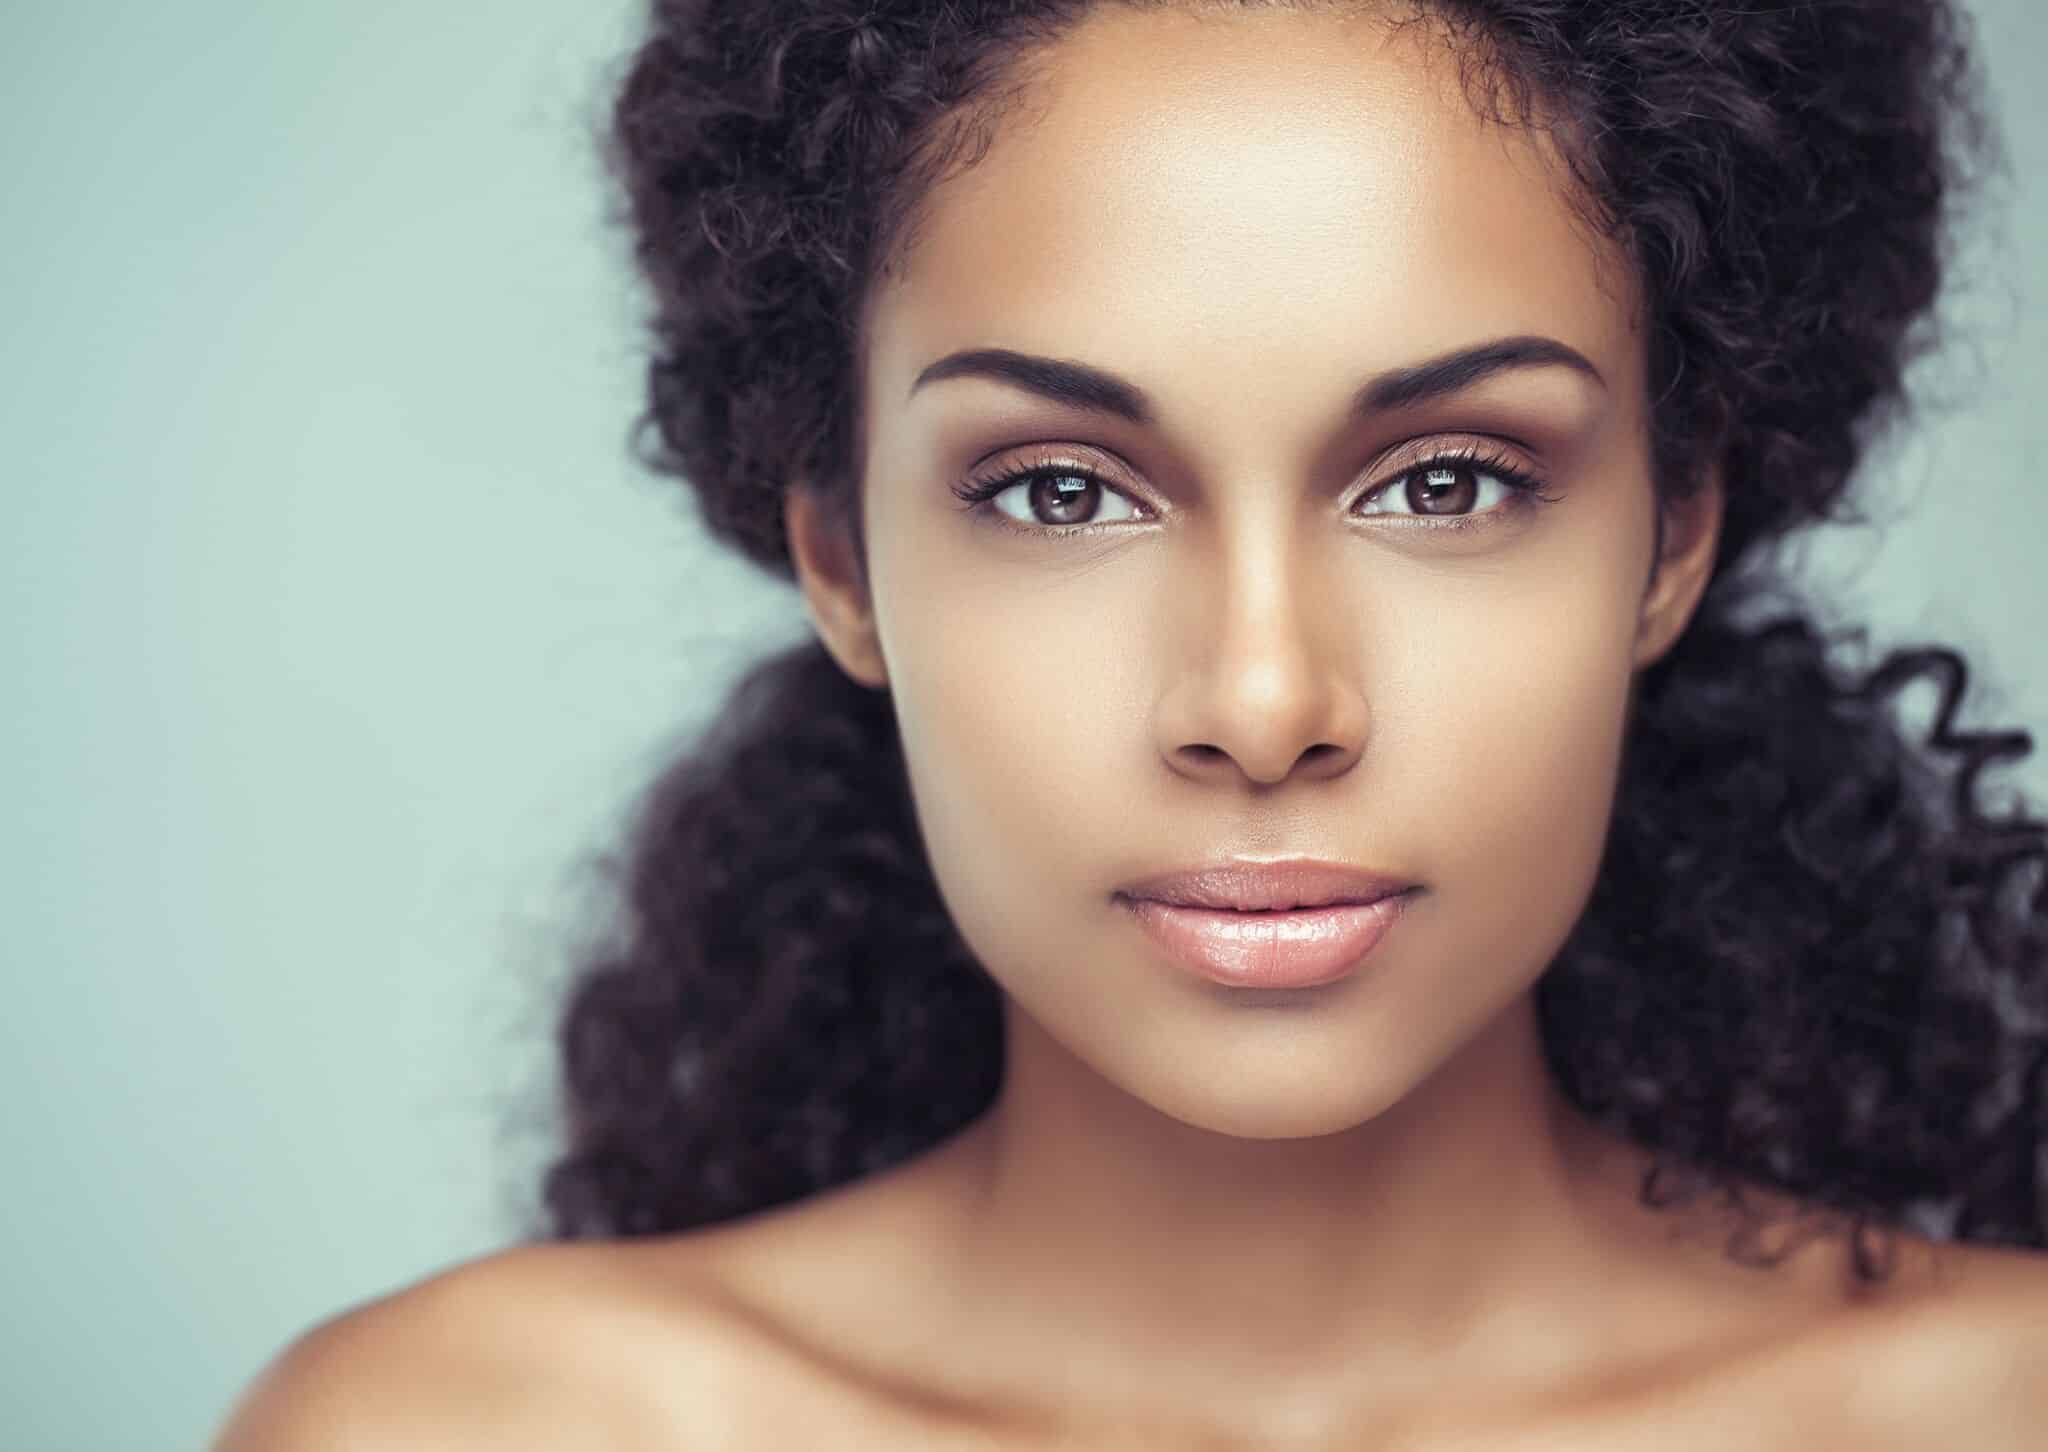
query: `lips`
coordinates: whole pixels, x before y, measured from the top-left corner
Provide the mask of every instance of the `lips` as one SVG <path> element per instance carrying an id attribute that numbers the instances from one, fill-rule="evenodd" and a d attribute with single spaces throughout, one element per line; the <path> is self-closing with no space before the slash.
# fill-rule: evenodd
<path id="1" fill-rule="evenodd" d="M 1420 885 L 1396 875 L 1323 859 L 1300 858 L 1272 861 L 1237 858 L 1207 863 L 1133 880 L 1114 894 L 1148 936 L 1177 966 L 1200 977 L 1237 988 L 1306 988 L 1333 982 L 1352 974 L 1421 891 Z"/>

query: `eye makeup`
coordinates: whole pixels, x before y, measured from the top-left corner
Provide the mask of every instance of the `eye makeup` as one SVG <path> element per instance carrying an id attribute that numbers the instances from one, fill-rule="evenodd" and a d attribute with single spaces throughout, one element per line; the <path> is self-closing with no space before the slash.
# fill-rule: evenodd
<path id="1" fill-rule="evenodd" d="M 1389 496 L 1416 509 L 1415 513 L 1371 511 L 1357 518 L 1403 518 L 1410 521 L 1397 528 L 1460 532 L 1499 527 L 1563 496 L 1547 492 L 1545 480 L 1492 443 L 1472 442 L 1429 450 L 1419 460 L 1391 471 L 1357 497 L 1360 504 Z M 1103 534 L 1125 526 L 1118 522 L 1028 523 L 992 507 L 996 497 L 1020 487 L 1027 491 L 1027 511 L 1044 500 L 1039 487 L 1049 488 L 1055 501 L 1083 501 L 1108 491 L 1149 512 L 1150 507 L 1134 499 L 1130 488 L 1114 482 L 1099 469 L 1045 449 L 1024 463 L 1008 462 L 993 471 L 972 475 L 951 487 L 962 508 L 1014 533 L 1045 538 Z M 1420 504 L 1484 498 L 1488 481 L 1497 486 L 1498 503 L 1472 512 L 1424 513 Z"/>

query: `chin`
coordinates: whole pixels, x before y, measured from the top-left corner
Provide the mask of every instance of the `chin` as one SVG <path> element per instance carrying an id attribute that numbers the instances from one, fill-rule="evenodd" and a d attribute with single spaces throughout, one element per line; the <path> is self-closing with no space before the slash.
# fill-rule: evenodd
<path id="1" fill-rule="evenodd" d="M 1281 1053 L 1264 1072 L 1229 1074 L 1220 1071 L 1169 1085 L 1153 1083 L 1137 1095 L 1157 1111 L 1192 1128 L 1245 1140 L 1286 1140 L 1314 1138 L 1345 1133 L 1380 1116 L 1403 1098 L 1413 1085 L 1361 1072 L 1355 1064 L 1341 1072 L 1331 1068 L 1302 1073 L 1301 1055 Z"/>

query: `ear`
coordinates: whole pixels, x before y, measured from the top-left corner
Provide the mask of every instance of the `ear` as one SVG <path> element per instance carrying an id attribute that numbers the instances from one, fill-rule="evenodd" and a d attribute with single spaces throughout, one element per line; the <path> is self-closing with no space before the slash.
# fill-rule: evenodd
<path id="1" fill-rule="evenodd" d="M 1658 555 L 1640 609 L 1634 664 L 1638 670 L 1660 660 L 1684 633 L 1712 575 L 1724 513 L 1725 495 L 1718 462 L 1689 498 L 1675 498 L 1660 506 Z"/>
<path id="2" fill-rule="evenodd" d="M 791 484 L 784 492 L 784 522 L 789 552 L 808 611 L 821 642 L 850 678 L 870 688 L 885 689 L 888 683 L 872 609 L 854 551 L 856 546 L 835 514 L 807 485 Z"/>

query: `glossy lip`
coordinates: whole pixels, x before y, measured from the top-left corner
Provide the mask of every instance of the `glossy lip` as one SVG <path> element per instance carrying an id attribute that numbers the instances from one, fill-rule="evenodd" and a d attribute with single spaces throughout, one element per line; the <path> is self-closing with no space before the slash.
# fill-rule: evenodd
<path id="1" fill-rule="evenodd" d="M 1395 876 L 1324 859 L 1298 858 L 1265 861 L 1239 857 L 1158 874 L 1122 885 L 1115 894 L 1121 898 L 1148 900 L 1182 907 L 1249 912 L 1266 912 L 1347 904 L 1367 904 L 1408 891 L 1418 885 Z"/>
<path id="2" fill-rule="evenodd" d="M 1419 885 L 1392 875 L 1324 859 L 1296 858 L 1265 861 L 1239 857 L 1160 874 L 1127 883 L 1113 895 L 1178 966 L 1205 979 L 1239 988 L 1307 988 L 1341 980 L 1353 973 L 1421 889 Z"/>
<path id="3" fill-rule="evenodd" d="M 1407 890 L 1369 902 L 1277 911 L 1247 911 L 1177 906 L 1150 899 L 1120 898 L 1147 934 L 1185 971 L 1234 988 L 1297 989 L 1320 986 L 1352 975 L 1418 893 Z"/>

